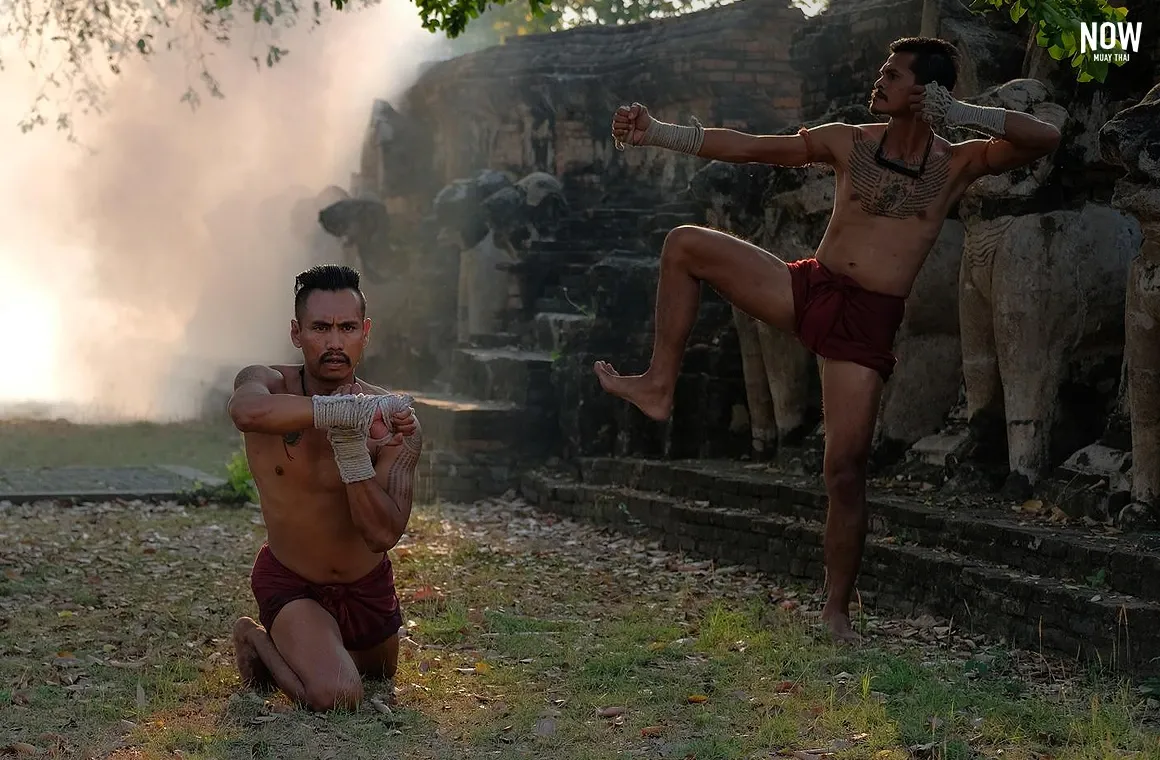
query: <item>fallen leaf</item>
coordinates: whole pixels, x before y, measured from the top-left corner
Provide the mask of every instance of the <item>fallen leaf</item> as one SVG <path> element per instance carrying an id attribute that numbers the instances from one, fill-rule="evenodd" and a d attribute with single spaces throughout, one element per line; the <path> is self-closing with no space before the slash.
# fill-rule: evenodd
<path id="1" fill-rule="evenodd" d="M 146 695 L 141 681 L 139 680 L 136 687 L 136 704 L 139 712 L 143 712 L 145 709 L 147 704 L 146 699 Z"/>
<path id="2" fill-rule="evenodd" d="M 474 668 L 474 672 L 478 674 L 485 674 L 491 671 L 492 667 L 486 662 L 480 661 L 475 664 Z"/>
<path id="3" fill-rule="evenodd" d="M 428 600 L 441 598 L 442 595 L 437 592 L 431 585 L 425 585 L 416 590 L 409 601 L 412 603 L 416 603 Z"/>
<path id="4" fill-rule="evenodd" d="M 536 722 L 534 729 L 534 733 L 539 736 L 549 736 L 555 733 L 557 726 L 556 721 L 552 718 L 542 718 Z"/>
<path id="5" fill-rule="evenodd" d="M 5 754 L 20 755 L 34 755 L 39 754 L 39 749 L 32 745 L 21 742 L 16 742 L 2 748 Z"/>
<path id="6" fill-rule="evenodd" d="M 600 708 L 597 713 L 599 717 L 614 717 L 622 715 L 626 712 L 626 708 L 618 706 L 611 706 L 609 707 Z"/>
<path id="7" fill-rule="evenodd" d="M 708 696 L 699 694 L 694 694 L 687 697 L 687 702 L 693 704 L 698 704 L 703 703 L 708 701 Z"/>
<path id="8" fill-rule="evenodd" d="M 251 722 L 256 724 L 265 723 L 277 720 L 278 716 L 276 715 L 262 715 L 260 716 L 256 716 L 251 719 Z"/>
<path id="9" fill-rule="evenodd" d="M 656 737 L 661 735 L 663 731 L 663 726 L 649 726 L 641 729 L 641 737 Z"/>

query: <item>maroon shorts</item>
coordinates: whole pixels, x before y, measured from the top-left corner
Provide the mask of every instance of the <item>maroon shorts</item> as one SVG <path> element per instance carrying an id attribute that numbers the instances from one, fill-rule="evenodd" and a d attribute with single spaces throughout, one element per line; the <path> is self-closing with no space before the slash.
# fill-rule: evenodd
<path id="1" fill-rule="evenodd" d="M 905 298 L 866 290 L 850 277 L 830 270 L 813 257 L 789 263 L 795 310 L 795 332 L 802 343 L 815 354 L 824 358 L 851 362 L 873 369 L 886 381 L 891 376 L 897 361 L 893 353 L 893 343 L 905 313 Z"/>
<path id="2" fill-rule="evenodd" d="M 268 546 L 264 545 L 257 555 L 251 574 L 251 587 L 258 605 L 260 621 L 269 633 L 279 612 L 288 603 L 301 599 L 313 599 L 337 621 L 346 650 L 361 651 L 375 647 L 397 632 L 402 624 L 401 610 L 395 589 L 391 563 L 385 554 L 381 564 L 359 580 L 343 584 L 317 584 L 302 578 L 279 562 Z"/>

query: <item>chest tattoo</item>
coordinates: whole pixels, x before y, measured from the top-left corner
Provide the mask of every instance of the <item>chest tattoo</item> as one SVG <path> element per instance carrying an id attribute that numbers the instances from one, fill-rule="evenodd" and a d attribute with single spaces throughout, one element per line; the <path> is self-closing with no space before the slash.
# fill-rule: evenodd
<path id="1" fill-rule="evenodd" d="M 916 179 L 880 166 L 875 159 L 878 141 L 859 140 L 854 143 L 849 165 L 851 183 L 855 196 L 864 212 L 871 215 L 899 219 L 914 217 L 924 218 L 928 208 L 939 196 L 946 186 L 950 172 L 950 154 L 930 155 L 922 176 Z"/>

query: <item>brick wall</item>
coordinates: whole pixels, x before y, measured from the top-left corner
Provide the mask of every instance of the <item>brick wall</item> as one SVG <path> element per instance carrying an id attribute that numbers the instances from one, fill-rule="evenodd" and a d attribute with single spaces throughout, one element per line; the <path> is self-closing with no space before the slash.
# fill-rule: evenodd
<path id="1" fill-rule="evenodd" d="M 408 93 L 399 111 L 428 130 L 434 165 L 431 180 L 435 188 L 485 167 L 508 170 L 518 175 L 539 169 L 567 179 L 570 200 L 579 192 L 592 197 L 623 180 L 655 183 L 662 191 L 682 188 L 696 161 L 660 151 L 615 151 L 609 134 L 612 113 L 618 105 L 639 101 L 665 121 L 686 123 L 693 114 L 706 125 L 772 131 L 799 120 L 800 79 L 789 60 L 791 36 L 805 18 L 784 0 L 741 0 L 726 7 L 675 18 L 617 27 L 583 27 L 554 34 L 530 36 L 432 66 Z"/>

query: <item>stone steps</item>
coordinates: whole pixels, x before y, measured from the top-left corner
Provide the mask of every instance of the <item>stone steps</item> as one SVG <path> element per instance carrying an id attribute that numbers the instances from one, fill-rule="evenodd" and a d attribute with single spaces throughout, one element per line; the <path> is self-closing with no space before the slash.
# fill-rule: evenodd
<path id="1" fill-rule="evenodd" d="M 1094 591 L 1002 566 L 977 557 L 931 547 L 901 544 L 884 535 L 872 535 L 868 540 L 857 590 L 863 603 L 898 614 L 915 615 L 927 612 L 952 619 L 960 629 L 1005 637 L 1015 646 L 1089 658 L 1133 673 L 1146 674 L 1160 673 L 1160 603 L 1127 595 Z M 723 507 L 704 500 L 636 488 L 578 481 L 562 474 L 530 472 L 522 477 L 521 490 L 528 502 L 547 510 L 608 525 L 624 531 L 659 536 L 668 549 L 688 552 L 732 564 L 751 564 L 770 574 L 789 576 L 820 584 L 824 578 L 822 539 L 823 523 L 810 516 L 802 517 L 745 507 Z M 780 500 L 793 504 L 787 489 Z"/>
<path id="2" fill-rule="evenodd" d="M 411 394 L 415 400 L 413 407 L 423 426 L 424 440 L 438 446 L 468 444 L 468 448 L 484 450 L 501 446 L 514 446 L 518 448 L 527 437 L 521 431 L 522 426 L 536 428 L 536 419 L 522 405 L 508 401 L 490 401 L 452 393 L 435 393 L 427 391 L 397 391 Z"/>
<path id="3" fill-rule="evenodd" d="M 452 390 L 466 397 L 480 399 L 489 402 L 505 402 L 525 406 L 552 405 L 551 367 L 553 358 L 549 352 L 532 351 L 511 347 L 496 348 L 460 348 L 455 350 L 452 359 Z"/>
<path id="4" fill-rule="evenodd" d="M 554 434 L 554 423 L 520 405 L 509 402 L 480 400 L 451 394 L 410 391 L 415 400 L 414 409 L 422 425 L 425 445 L 418 472 L 417 496 L 425 500 L 471 501 L 484 496 L 499 495 L 511 488 L 527 460 L 541 461 L 546 444 Z"/>
<path id="5" fill-rule="evenodd" d="M 575 313 L 541 312 L 534 317 L 532 328 L 534 344 L 539 350 L 551 353 L 559 350 L 567 338 L 577 331 L 586 330 L 593 322 L 593 317 Z"/>
<path id="6" fill-rule="evenodd" d="M 1160 547 L 1142 538 L 1098 534 L 1015 519 L 1010 514 L 992 510 L 956 510 L 918 503 L 919 494 L 903 495 L 870 492 L 871 533 L 903 543 L 947 550 L 1073 585 L 1086 586 L 1093 597 L 1107 590 L 1160 603 Z M 580 462 L 584 482 L 596 485 L 615 483 L 621 485 L 767 513 L 820 522 L 825 520 L 826 498 L 817 477 L 793 481 L 734 462 L 688 461 L 682 462 L 592 458 Z"/>

